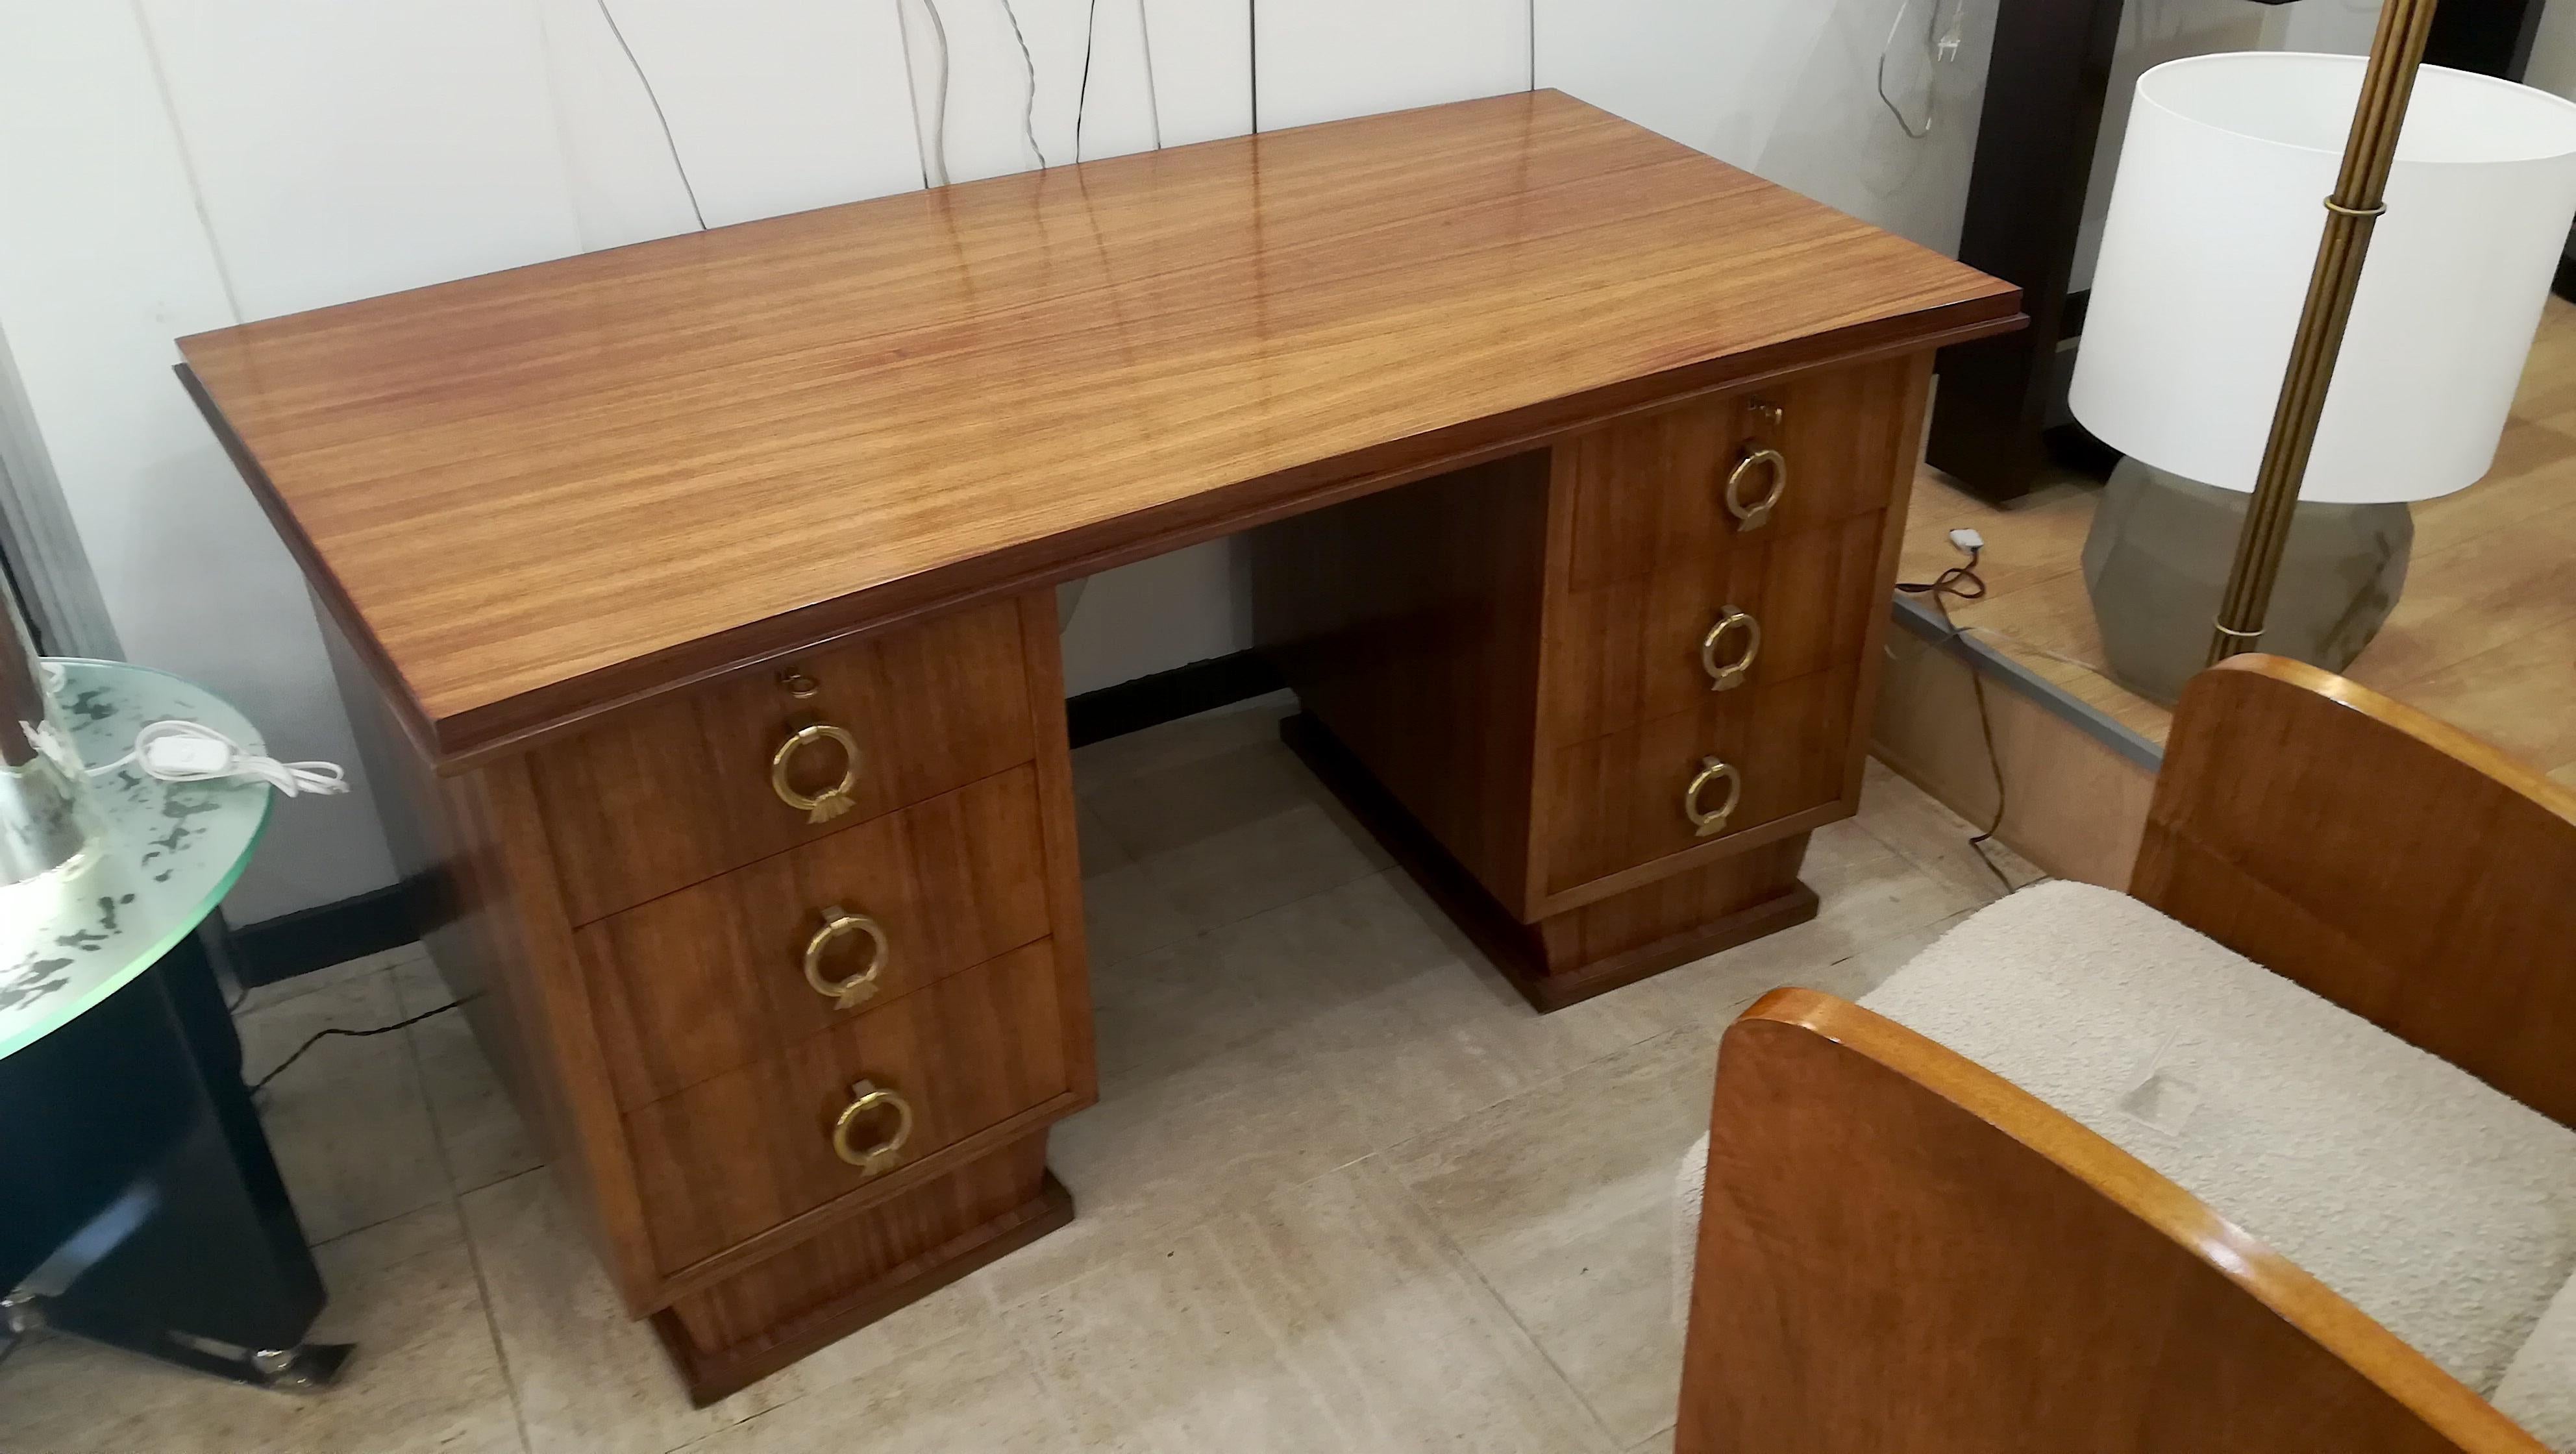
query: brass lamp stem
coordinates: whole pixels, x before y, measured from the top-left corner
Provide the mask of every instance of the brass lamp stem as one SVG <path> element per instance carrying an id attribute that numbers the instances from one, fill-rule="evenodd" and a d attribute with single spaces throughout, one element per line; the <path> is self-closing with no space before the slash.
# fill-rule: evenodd
<path id="1" fill-rule="evenodd" d="M 2381 14 L 2334 191 L 2325 201 L 2327 217 L 2245 522 L 2215 625 L 2209 662 L 2256 648 L 2375 223 L 2385 210 L 2383 196 L 2402 124 L 2424 51 L 2437 0 L 2387 0 Z"/>

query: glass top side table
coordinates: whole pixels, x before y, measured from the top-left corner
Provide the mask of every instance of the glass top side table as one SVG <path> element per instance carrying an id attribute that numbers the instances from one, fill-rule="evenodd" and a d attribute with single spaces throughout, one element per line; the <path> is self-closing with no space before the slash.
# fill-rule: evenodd
<path id="1" fill-rule="evenodd" d="M 0 1203 L 0 1324 L 16 1335 L 47 1329 L 259 1387 L 296 1391 L 329 1385 L 351 1355 L 349 1345 L 307 1341 L 326 1294 L 242 1076 L 241 1048 L 213 970 L 224 936 L 205 923 L 239 877 L 267 822 L 272 790 L 257 780 L 163 783 L 129 766 L 90 778 L 108 832 L 76 870 L 0 888 Z M 96 766 L 124 757 L 145 723 L 166 718 L 203 722 L 252 751 L 265 751 L 248 720 L 211 692 L 170 674 L 118 662 L 52 660 L 50 692 L 83 762 Z"/>
<path id="2" fill-rule="evenodd" d="M 127 767 L 90 779 L 110 834 L 92 860 L 72 873 L 0 888 L 0 1057 L 7 1057 L 82 1015 L 151 967 L 210 915 L 243 872 L 268 820 L 272 790 L 256 780 L 169 784 Z M 265 752 L 252 725 L 213 693 L 175 676 L 131 664 L 80 659 L 49 659 L 64 679 L 55 694 L 82 761 L 95 767 L 126 755 L 143 725 L 163 717 L 197 721 L 220 730 L 250 751 Z"/>

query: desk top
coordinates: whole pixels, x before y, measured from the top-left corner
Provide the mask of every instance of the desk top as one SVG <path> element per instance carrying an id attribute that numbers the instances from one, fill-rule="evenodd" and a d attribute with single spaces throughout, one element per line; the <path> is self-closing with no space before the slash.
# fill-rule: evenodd
<path id="1" fill-rule="evenodd" d="M 878 199 L 571 258 L 183 339 L 194 386 L 263 503 L 433 759 L 452 769 L 684 681 L 967 599 L 1077 576 L 1486 455 L 1654 400 L 1814 363 L 1996 333 L 2018 322 L 2015 288 L 1560 94 L 1536 92 L 1232 139 Z"/>

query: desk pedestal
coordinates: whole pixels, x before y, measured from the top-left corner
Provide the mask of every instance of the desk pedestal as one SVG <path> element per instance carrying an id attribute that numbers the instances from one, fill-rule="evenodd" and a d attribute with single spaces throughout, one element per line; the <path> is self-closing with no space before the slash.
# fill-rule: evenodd
<path id="1" fill-rule="evenodd" d="M 1926 388 L 1928 359 L 1918 355 L 1811 372 L 1637 414 L 1561 440 L 1268 527 L 1256 535 L 1256 612 L 1262 638 L 1306 709 L 1282 734 L 1538 1009 L 1548 1011 L 1812 917 L 1818 900 L 1797 878 L 1810 831 L 1857 810 L 1879 655 Z"/>

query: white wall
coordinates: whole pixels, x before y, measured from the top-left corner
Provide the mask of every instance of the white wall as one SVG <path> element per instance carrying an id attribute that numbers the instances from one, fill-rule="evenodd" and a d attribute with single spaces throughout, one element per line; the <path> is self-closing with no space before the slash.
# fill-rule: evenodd
<path id="1" fill-rule="evenodd" d="M 942 173 L 959 181 L 1072 158 L 1091 0 L 937 1 L 950 41 L 943 126 L 932 0 L 608 0 L 669 121 L 670 142 L 594 0 L 0 0 L 0 325 L 125 647 L 134 658 L 194 675 L 241 702 L 285 752 L 353 758 L 298 577 L 167 371 L 182 333 L 673 233 L 906 189 Z M 1957 60 L 1935 65 L 1925 45 L 1933 0 L 1912 0 L 1888 79 L 1911 116 L 1932 110 L 1932 136 L 1910 140 L 1876 96 L 1877 62 L 1900 0 L 1097 0 L 1082 155 L 1092 157 L 1267 128 L 1545 84 L 1561 88 L 1939 248 L 1955 242 L 1996 0 L 1967 0 Z M 1222 541 L 1096 578 L 1067 630 L 1068 684 L 1081 691 L 1249 645 L 1239 553 Z M 230 911 L 249 920 L 373 887 L 391 872 L 363 803 L 290 802 Z M 2137 10 L 2252 9 L 2236 0 L 2132 0 Z M 1024 70 L 1014 12 L 1037 74 Z"/>

